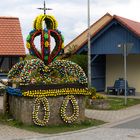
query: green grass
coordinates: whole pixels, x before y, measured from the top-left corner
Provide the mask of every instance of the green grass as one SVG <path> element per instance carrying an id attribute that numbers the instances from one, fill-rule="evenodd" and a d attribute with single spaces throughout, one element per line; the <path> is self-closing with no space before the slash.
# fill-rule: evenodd
<path id="1" fill-rule="evenodd" d="M 24 124 L 14 120 L 10 119 L 10 117 L 8 116 L 3 116 L 1 113 L 0 115 L 0 123 L 3 124 L 15 127 L 22 129 L 23 129 L 35 132 L 49 134 L 53 134 L 60 133 L 64 132 L 73 131 L 79 130 L 91 127 L 101 125 L 105 123 L 105 122 L 98 120 L 86 118 L 85 121 L 84 121 L 80 123 L 69 124 L 57 125 L 42 127 L 34 125 L 24 125 Z"/>
<path id="2" fill-rule="evenodd" d="M 127 99 L 127 105 L 124 104 L 125 100 L 124 102 L 124 98 L 117 98 L 109 97 L 108 99 L 110 106 L 110 108 L 108 109 L 113 110 L 117 110 L 129 107 L 135 105 L 140 104 L 140 99 L 136 99 L 130 98 Z"/>
<path id="3" fill-rule="evenodd" d="M 109 104 L 108 108 L 104 109 L 101 110 L 118 110 L 126 108 L 132 106 L 139 104 L 140 104 L 140 99 L 128 98 L 127 99 L 127 105 L 124 104 L 125 100 L 124 102 L 125 99 L 123 98 L 113 97 L 109 97 L 106 99 L 104 100 L 107 100 L 108 104 Z M 92 105 L 87 104 L 86 107 L 86 108 L 91 109 L 98 109 L 98 108 Z"/>

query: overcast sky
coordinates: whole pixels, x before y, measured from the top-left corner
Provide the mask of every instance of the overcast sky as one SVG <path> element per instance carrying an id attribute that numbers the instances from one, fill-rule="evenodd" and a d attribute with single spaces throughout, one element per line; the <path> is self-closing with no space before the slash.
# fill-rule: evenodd
<path id="1" fill-rule="evenodd" d="M 65 38 L 65 45 L 75 38 L 78 35 L 87 28 L 87 0 L 46 0 L 46 6 L 52 8 L 53 10 L 46 13 L 54 15 L 56 19 L 58 22 L 58 29 L 61 30 L 61 31 Z M 1 0 L 0 7 L 0 16 L 8 16 L 19 17 L 21 25 L 23 37 L 24 37 L 24 42 L 25 44 L 26 37 L 30 31 L 31 31 L 34 18 L 38 15 L 44 12 L 42 11 L 37 10 L 38 7 L 43 7 L 43 0 Z M 91 24 L 92 24 L 101 17 L 108 12 L 112 15 L 116 14 L 117 15 L 134 20 L 139 21 L 140 21 L 140 0 L 90 0 L 91 12 Z"/>

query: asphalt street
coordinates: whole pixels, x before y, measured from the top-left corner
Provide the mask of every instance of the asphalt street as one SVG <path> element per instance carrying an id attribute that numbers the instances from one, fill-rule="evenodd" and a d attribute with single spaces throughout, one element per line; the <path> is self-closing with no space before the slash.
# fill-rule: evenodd
<path id="1" fill-rule="evenodd" d="M 91 140 L 140 140 L 140 116 L 136 116 L 136 117 L 130 119 L 132 120 L 120 121 L 116 126 L 116 123 L 106 124 L 100 127 L 95 127 L 88 129 L 83 130 L 81 131 L 71 132 L 60 134 L 51 135 L 47 136 L 39 137 L 35 138 L 25 139 L 23 140 L 86 140 L 84 139 Z"/>
<path id="2" fill-rule="evenodd" d="M 134 129 L 140 129 L 140 118 L 139 118 L 132 120 L 118 125 L 117 125 L 112 128 L 121 128 Z"/>

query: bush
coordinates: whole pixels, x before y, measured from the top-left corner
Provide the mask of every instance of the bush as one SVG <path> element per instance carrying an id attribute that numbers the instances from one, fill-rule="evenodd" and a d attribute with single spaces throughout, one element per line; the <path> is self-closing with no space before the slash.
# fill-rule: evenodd
<path id="1" fill-rule="evenodd" d="M 6 91 L 5 86 L 0 86 L 0 96 L 4 94 Z"/>
<path id="2" fill-rule="evenodd" d="M 89 90 L 91 93 L 91 98 L 96 95 L 96 89 L 93 87 L 92 86 Z"/>
<path id="3" fill-rule="evenodd" d="M 81 66 L 87 76 L 88 71 L 87 67 L 88 69 L 88 60 L 87 55 L 72 55 L 68 58 L 65 59 L 72 61 L 73 62 L 74 62 L 80 66 Z"/>
<path id="4" fill-rule="evenodd" d="M 106 99 L 107 97 L 106 96 L 99 93 L 97 93 L 93 96 L 92 97 L 93 101 L 95 99 Z"/>
<path id="5" fill-rule="evenodd" d="M 24 60 L 28 60 L 34 59 L 38 58 L 29 54 L 26 54 L 26 58 L 25 56 Z M 20 58 L 20 61 L 23 61 L 23 58 Z"/>

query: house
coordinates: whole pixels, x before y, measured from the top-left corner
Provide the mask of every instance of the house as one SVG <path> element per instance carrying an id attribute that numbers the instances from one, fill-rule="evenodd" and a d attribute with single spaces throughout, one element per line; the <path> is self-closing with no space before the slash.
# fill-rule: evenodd
<path id="1" fill-rule="evenodd" d="M 25 51 L 21 29 L 19 19 L 15 17 L 0 17 L 0 78 L 1 78 L 5 77 L 8 72 L 14 64 L 18 62 L 20 57 L 25 57 Z"/>
<path id="2" fill-rule="evenodd" d="M 115 15 L 113 16 L 108 13 L 101 18 L 91 26 L 90 35 L 91 33 L 91 64 L 92 86 L 96 87 L 97 91 L 105 91 L 108 86 L 112 86 L 117 79 L 124 77 L 124 71 L 123 54 L 122 56 L 123 51 L 122 48 L 119 48 L 120 44 L 127 45 L 127 51 L 130 55 L 127 55 L 127 80 L 130 86 L 134 87 L 136 88 L 136 92 L 140 92 L 140 63 L 139 65 L 140 59 L 140 22 L 138 22 L 125 18 Z M 69 47 L 73 45 L 77 46 L 73 52 L 74 53 L 79 54 L 83 54 L 87 53 L 87 30 L 85 30 L 85 31 L 72 41 L 65 47 L 65 53 L 67 52 Z M 129 43 L 133 45 L 130 47 Z"/>

